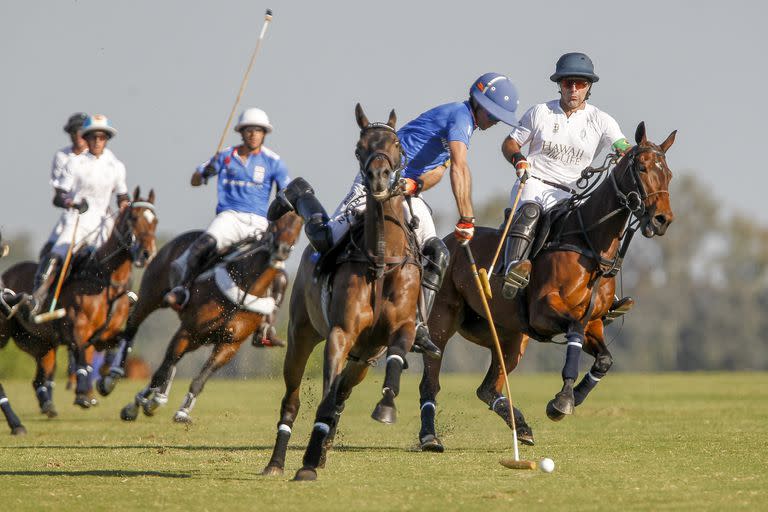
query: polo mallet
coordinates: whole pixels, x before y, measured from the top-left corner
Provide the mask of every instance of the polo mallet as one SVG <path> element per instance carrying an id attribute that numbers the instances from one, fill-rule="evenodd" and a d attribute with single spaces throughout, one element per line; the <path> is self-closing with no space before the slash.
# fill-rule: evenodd
<path id="1" fill-rule="evenodd" d="M 223 147 L 224 142 L 233 118 L 241 99 L 243 93 L 247 84 L 249 76 L 260 48 L 268 27 L 272 19 L 272 9 L 266 9 L 264 23 L 247 68 L 242 80 L 239 91 L 222 134 L 215 154 L 219 153 Z"/>
<path id="2" fill-rule="evenodd" d="M 66 315 L 66 310 L 63 308 L 56 310 L 57 303 L 71 258 L 74 249 L 80 217 L 80 213 L 78 212 L 73 232 L 71 243 L 69 247 L 63 264 L 61 270 L 53 298 L 48 312 L 42 313 L 35 316 L 33 320 L 36 324 L 44 323 L 62 318 Z"/>
<path id="3" fill-rule="evenodd" d="M 486 297 L 481 279 L 479 275 L 471 249 L 467 240 L 461 244 L 464 248 L 469 262 L 471 271 L 475 280 L 484 310 L 486 315 L 504 380 L 506 395 L 509 405 L 512 422 L 514 453 L 514 459 L 508 459 L 502 458 L 499 463 L 510 469 L 516 469 L 531 470 L 536 468 L 536 462 L 527 460 L 520 460 L 513 405 L 511 399 L 511 395 L 506 368 L 502 351 L 490 309 Z"/>
<path id="4" fill-rule="evenodd" d="M 526 180 L 520 180 L 520 184 L 518 188 L 514 202 L 503 231 L 496 251 L 492 261 L 487 270 L 482 268 L 480 268 L 478 272 L 483 288 L 485 294 L 488 299 L 492 299 L 492 293 L 489 278 L 493 271 L 497 260 L 505 241 L 517 208 Z"/>

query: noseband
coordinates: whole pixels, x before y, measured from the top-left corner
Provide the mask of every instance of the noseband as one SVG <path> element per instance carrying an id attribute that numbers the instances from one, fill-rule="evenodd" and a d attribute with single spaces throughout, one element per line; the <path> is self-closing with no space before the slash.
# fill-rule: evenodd
<path id="1" fill-rule="evenodd" d="M 642 165 L 639 169 L 635 158 L 640 154 L 649 152 L 659 156 L 663 157 L 664 153 L 656 148 L 635 146 L 628 156 L 627 168 L 629 171 L 632 182 L 631 192 L 625 193 L 619 189 L 615 173 L 610 174 L 612 183 L 620 204 L 631 212 L 636 218 L 640 218 L 646 211 L 646 202 L 648 198 L 658 194 L 669 194 L 668 190 L 660 190 L 647 194 L 639 175 L 642 169 Z"/>

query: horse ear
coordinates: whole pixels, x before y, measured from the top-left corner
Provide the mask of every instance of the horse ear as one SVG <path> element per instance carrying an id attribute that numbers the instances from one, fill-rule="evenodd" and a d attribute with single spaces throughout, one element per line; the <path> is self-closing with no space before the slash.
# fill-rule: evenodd
<path id="1" fill-rule="evenodd" d="M 139 199 L 140 195 L 140 187 L 137 185 L 134 191 L 133 198 L 134 201 Z"/>
<path id="2" fill-rule="evenodd" d="M 667 153 L 666 152 L 670 146 L 671 147 L 675 140 L 677 130 L 674 130 L 667 138 L 665 141 L 660 144 L 660 147 L 663 153 Z"/>
<path id="3" fill-rule="evenodd" d="M 643 145 L 641 144 L 647 143 L 646 132 L 644 121 L 641 121 L 637 127 L 635 134 L 635 140 L 638 145 Z"/>
<path id="4" fill-rule="evenodd" d="M 397 117 L 394 109 L 392 109 L 389 115 L 389 119 L 388 120 L 387 125 L 394 129 L 396 125 Z"/>
<path id="5" fill-rule="evenodd" d="M 149 193 L 148 200 L 148 202 L 154 204 L 155 200 L 155 196 L 154 189 L 151 189 Z"/>
<path id="6" fill-rule="evenodd" d="M 360 103 L 357 103 L 355 109 L 355 114 L 357 123 L 361 130 L 370 125 L 367 116 L 366 116 Z"/>

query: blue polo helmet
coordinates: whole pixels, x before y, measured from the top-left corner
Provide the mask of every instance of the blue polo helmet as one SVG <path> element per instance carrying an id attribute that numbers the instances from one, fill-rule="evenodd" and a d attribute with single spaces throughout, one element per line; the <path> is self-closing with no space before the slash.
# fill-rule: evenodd
<path id="1" fill-rule="evenodd" d="M 470 97 L 474 99 L 476 103 L 486 110 L 494 117 L 508 125 L 512 126 L 517 124 L 517 119 L 515 115 L 516 110 L 519 104 L 519 97 L 516 87 L 507 76 L 496 73 L 490 72 L 484 74 L 474 81 L 470 89 Z"/>

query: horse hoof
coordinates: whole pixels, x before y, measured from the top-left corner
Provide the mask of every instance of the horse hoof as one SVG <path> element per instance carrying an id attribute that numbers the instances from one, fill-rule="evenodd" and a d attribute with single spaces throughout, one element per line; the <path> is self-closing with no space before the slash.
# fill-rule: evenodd
<path id="1" fill-rule="evenodd" d="M 173 421 L 177 423 L 190 424 L 194 423 L 191 417 L 188 413 L 187 413 L 183 411 L 179 410 L 175 414 L 173 418 Z"/>
<path id="2" fill-rule="evenodd" d="M 277 467 L 278 466 L 267 465 L 269 466 L 265 467 L 261 474 L 265 476 L 279 476 L 283 475 L 284 471 L 283 468 Z"/>
<path id="3" fill-rule="evenodd" d="M 115 389 L 117 380 L 108 375 L 101 378 L 97 381 L 96 386 L 98 393 L 102 396 L 107 396 Z"/>
<path id="4" fill-rule="evenodd" d="M 142 404 L 142 410 L 145 416 L 152 417 L 159 406 L 159 405 L 156 401 L 152 399 L 153 400 L 148 400 Z"/>
<path id="5" fill-rule="evenodd" d="M 380 401 L 375 408 L 371 416 L 375 420 L 387 424 L 393 424 L 396 422 L 397 418 L 396 408 L 392 406 L 382 404 Z"/>
<path id="6" fill-rule="evenodd" d="M 518 427 L 517 432 L 517 438 L 520 443 L 529 446 L 534 446 L 535 444 L 533 433 L 531 429 L 527 425 L 520 427 Z"/>
<path id="7" fill-rule="evenodd" d="M 27 434 L 27 431 L 23 425 L 18 425 L 20 426 L 14 427 L 11 431 L 11 435 L 18 436 Z"/>
<path id="8" fill-rule="evenodd" d="M 424 452 L 443 453 L 445 449 L 440 440 L 435 435 L 429 434 L 420 439 L 420 449 Z"/>
<path id="9" fill-rule="evenodd" d="M 76 405 L 84 409 L 88 409 L 89 408 L 93 405 L 91 401 L 87 396 L 83 395 L 77 395 L 74 401 L 74 405 Z"/>
<path id="10" fill-rule="evenodd" d="M 120 418 L 124 421 L 135 421 L 138 416 L 138 406 L 134 403 L 130 403 L 123 408 L 120 413 Z"/>
<path id="11" fill-rule="evenodd" d="M 303 467 L 298 470 L 293 479 L 293 481 L 313 481 L 317 480 L 317 473 L 315 469 L 311 467 Z"/>
<path id="12" fill-rule="evenodd" d="M 52 401 L 48 401 L 43 404 L 41 408 L 41 412 L 49 418 L 54 418 L 58 416 L 58 414 Z"/>
<path id="13" fill-rule="evenodd" d="M 553 404 L 555 400 L 551 400 L 547 405 L 546 409 L 546 413 L 548 418 L 553 421 L 558 421 L 562 420 L 565 416 L 565 414 L 555 409 Z"/>

